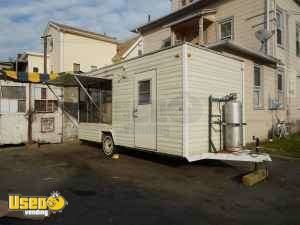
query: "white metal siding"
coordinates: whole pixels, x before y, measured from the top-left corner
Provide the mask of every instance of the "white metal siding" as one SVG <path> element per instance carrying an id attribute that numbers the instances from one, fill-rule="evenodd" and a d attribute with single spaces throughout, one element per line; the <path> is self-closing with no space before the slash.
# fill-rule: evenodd
<path id="1" fill-rule="evenodd" d="M 189 90 L 187 94 L 189 102 L 188 117 L 189 118 L 188 129 L 189 134 L 187 154 L 191 157 L 198 155 L 202 153 L 207 153 L 209 148 L 208 145 L 208 100 L 210 95 L 217 97 L 221 97 L 231 93 L 238 93 L 241 99 L 242 93 L 242 62 L 218 54 L 188 46 L 187 52 L 188 56 L 187 61 L 188 75 L 187 73 Z M 218 133 L 213 132 L 213 139 L 217 148 L 219 144 L 219 138 Z M 216 107 L 214 110 L 214 114 L 218 114 Z"/>
<path id="2" fill-rule="evenodd" d="M 130 147 L 134 147 L 134 123 L 133 119 L 134 99 L 134 79 L 135 75 L 146 71 L 153 70 L 157 70 L 157 148 L 158 152 L 174 155 L 192 157 L 208 152 L 208 99 L 210 94 L 220 97 L 233 92 L 238 93 L 240 98 L 242 94 L 242 62 L 216 53 L 209 50 L 188 45 L 184 45 L 147 55 L 143 57 L 127 61 L 121 64 L 101 69 L 93 74 L 97 77 L 102 78 L 110 76 L 113 77 L 113 133 L 116 145 Z M 188 103 L 183 105 L 183 92 L 187 97 Z M 183 150 L 183 145 L 188 147 L 188 151 L 185 156 Z M 214 139 L 217 145 L 218 136 L 215 134 Z M 183 112 L 189 111 L 189 114 L 183 116 Z M 88 132 L 97 132 L 89 129 Z M 182 107 L 188 106 L 188 110 Z M 189 143 L 183 143 L 183 139 Z M 183 118 L 187 119 L 184 124 Z M 184 84 L 187 85 L 184 90 Z M 186 47 L 187 51 L 183 51 Z M 187 125 L 187 129 L 183 130 Z"/>
<path id="3" fill-rule="evenodd" d="M 109 75 L 113 75 L 113 131 L 116 144 L 129 147 L 134 147 L 134 123 L 133 119 L 134 97 L 134 77 L 136 74 L 150 70 L 157 70 L 157 146 L 158 152 L 182 156 L 182 88 L 181 51 L 182 47 L 177 47 L 153 54 L 147 55 L 143 57 L 128 61 L 114 67 L 111 67 L 109 72 L 105 72 L 105 68 L 103 69 L 104 73 L 99 72 L 99 77 Z"/>
<path id="4" fill-rule="evenodd" d="M 9 102 L 4 99 L 0 99 L 0 145 L 15 144 L 19 144 L 26 143 L 28 139 L 28 120 L 26 114 L 28 110 L 29 106 L 29 101 L 28 97 L 29 95 L 29 91 L 28 84 L 25 84 L 7 81 L 0 80 L 0 89 L 2 85 L 3 86 L 22 86 L 26 87 L 26 112 L 22 113 L 16 113 L 16 109 L 8 109 L 8 107 L 12 107 L 14 105 L 13 108 L 17 107 L 17 100 L 11 100 L 15 102 L 15 104 L 4 104 Z"/>
<path id="5" fill-rule="evenodd" d="M 78 131 L 79 140 L 83 140 L 100 143 L 102 140 L 102 132 L 105 131 L 111 131 L 111 127 L 110 125 L 95 123 L 80 123 L 79 126 L 79 133 Z"/>

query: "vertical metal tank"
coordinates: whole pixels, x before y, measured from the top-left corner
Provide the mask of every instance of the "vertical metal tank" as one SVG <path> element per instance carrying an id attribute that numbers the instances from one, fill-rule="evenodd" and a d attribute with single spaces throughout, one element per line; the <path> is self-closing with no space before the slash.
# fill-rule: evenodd
<path id="1" fill-rule="evenodd" d="M 223 129 L 223 136 L 224 150 L 229 151 L 240 151 L 242 147 L 243 143 L 243 116 L 242 103 L 238 101 L 234 101 L 232 102 L 228 102 L 223 105 L 223 120 L 224 124 Z"/>

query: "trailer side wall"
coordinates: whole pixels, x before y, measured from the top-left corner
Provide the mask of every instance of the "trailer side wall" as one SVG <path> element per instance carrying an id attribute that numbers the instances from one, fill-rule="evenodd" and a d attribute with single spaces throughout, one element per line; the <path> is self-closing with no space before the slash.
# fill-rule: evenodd
<path id="1" fill-rule="evenodd" d="M 133 113 L 135 105 L 135 77 L 148 71 L 155 71 L 156 75 L 156 109 L 157 131 L 156 135 L 157 143 L 157 152 L 179 156 L 183 156 L 182 143 L 182 55 L 182 46 L 173 48 L 146 55 L 144 57 L 136 58 L 108 68 L 105 68 L 96 76 L 101 77 L 113 76 L 113 116 L 112 127 L 115 144 L 117 145 L 135 148 L 134 122 Z M 144 129 L 146 133 L 147 128 Z"/>
<path id="2" fill-rule="evenodd" d="M 187 107 L 185 107 L 185 116 L 188 117 L 185 132 L 187 132 L 184 145 L 186 158 L 190 158 L 198 156 L 202 153 L 207 153 L 209 149 L 208 132 L 208 104 L 209 96 L 212 95 L 215 97 L 222 97 L 231 93 L 238 93 L 239 99 L 242 100 L 243 92 L 243 86 L 242 82 L 243 76 L 243 62 L 206 50 L 202 50 L 187 44 L 187 67 L 185 76 L 187 76 L 186 82 L 184 84 L 187 91 L 185 95 L 188 102 Z M 213 140 L 217 148 L 219 147 L 219 132 L 213 132 Z M 213 110 L 213 114 L 220 114 L 217 106 Z M 214 126 L 215 130 L 219 130 L 219 126 Z"/>

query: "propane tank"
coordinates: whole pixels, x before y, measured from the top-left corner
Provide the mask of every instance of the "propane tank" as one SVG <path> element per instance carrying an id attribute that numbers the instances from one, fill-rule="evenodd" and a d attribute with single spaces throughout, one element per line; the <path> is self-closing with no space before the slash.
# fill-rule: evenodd
<path id="1" fill-rule="evenodd" d="M 224 150 L 227 151 L 234 152 L 239 151 L 242 149 L 243 141 L 243 116 L 242 103 L 239 101 L 229 101 L 231 102 L 226 102 L 223 106 L 223 136 Z"/>

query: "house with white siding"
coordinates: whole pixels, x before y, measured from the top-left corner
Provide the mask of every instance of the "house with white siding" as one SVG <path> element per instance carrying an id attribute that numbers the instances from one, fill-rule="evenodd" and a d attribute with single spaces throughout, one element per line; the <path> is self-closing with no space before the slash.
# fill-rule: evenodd
<path id="1" fill-rule="evenodd" d="M 113 59 L 114 63 L 115 63 L 133 58 L 141 56 L 143 53 L 143 48 L 142 43 L 143 45 L 142 37 L 138 35 L 123 42 L 118 43 L 117 52 Z"/>
<path id="2" fill-rule="evenodd" d="M 192 1 L 172 0 L 172 9 L 171 13 L 141 26 L 134 30 L 143 37 L 143 53 L 145 54 L 185 42 L 189 42 L 195 45 L 204 46 L 231 55 L 241 58 L 245 63 L 244 71 L 245 75 L 245 118 L 248 124 L 247 129 L 247 142 L 251 142 L 253 135 L 265 139 L 269 137 L 273 127 L 277 125 L 279 121 L 285 121 L 293 131 L 300 130 L 300 77 L 300 40 L 300 2 L 293 0 L 225 0 L 218 0 L 214 1 L 204 0 Z M 264 35 L 264 44 L 259 38 Z"/>
<path id="3" fill-rule="evenodd" d="M 50 60 L 50 70 L 57 73 L 66 72 L 88 72 L 96 69 L 100 67 L 112 64 L 112 60 L 117 52 L 118 41 L 112 37 L 83 29 L 51 21 L 47 25 L 44 35 L 49 35 L 48 42 L 48 52 Z"/>
<path id="4" fill-rule="evenodd" d="M 16 69 L 17 70 L 22 71 L 20 72 L 43 73 L 44 71 L 44 54 L 39 52 L 23 52 L 25 53 L 18 54 L 16 59 L 18 66 Z M 50 69 L 50 63 L 49 54 L 47 60 L 48 61 L 47 70 L 48 72 Z"/>

